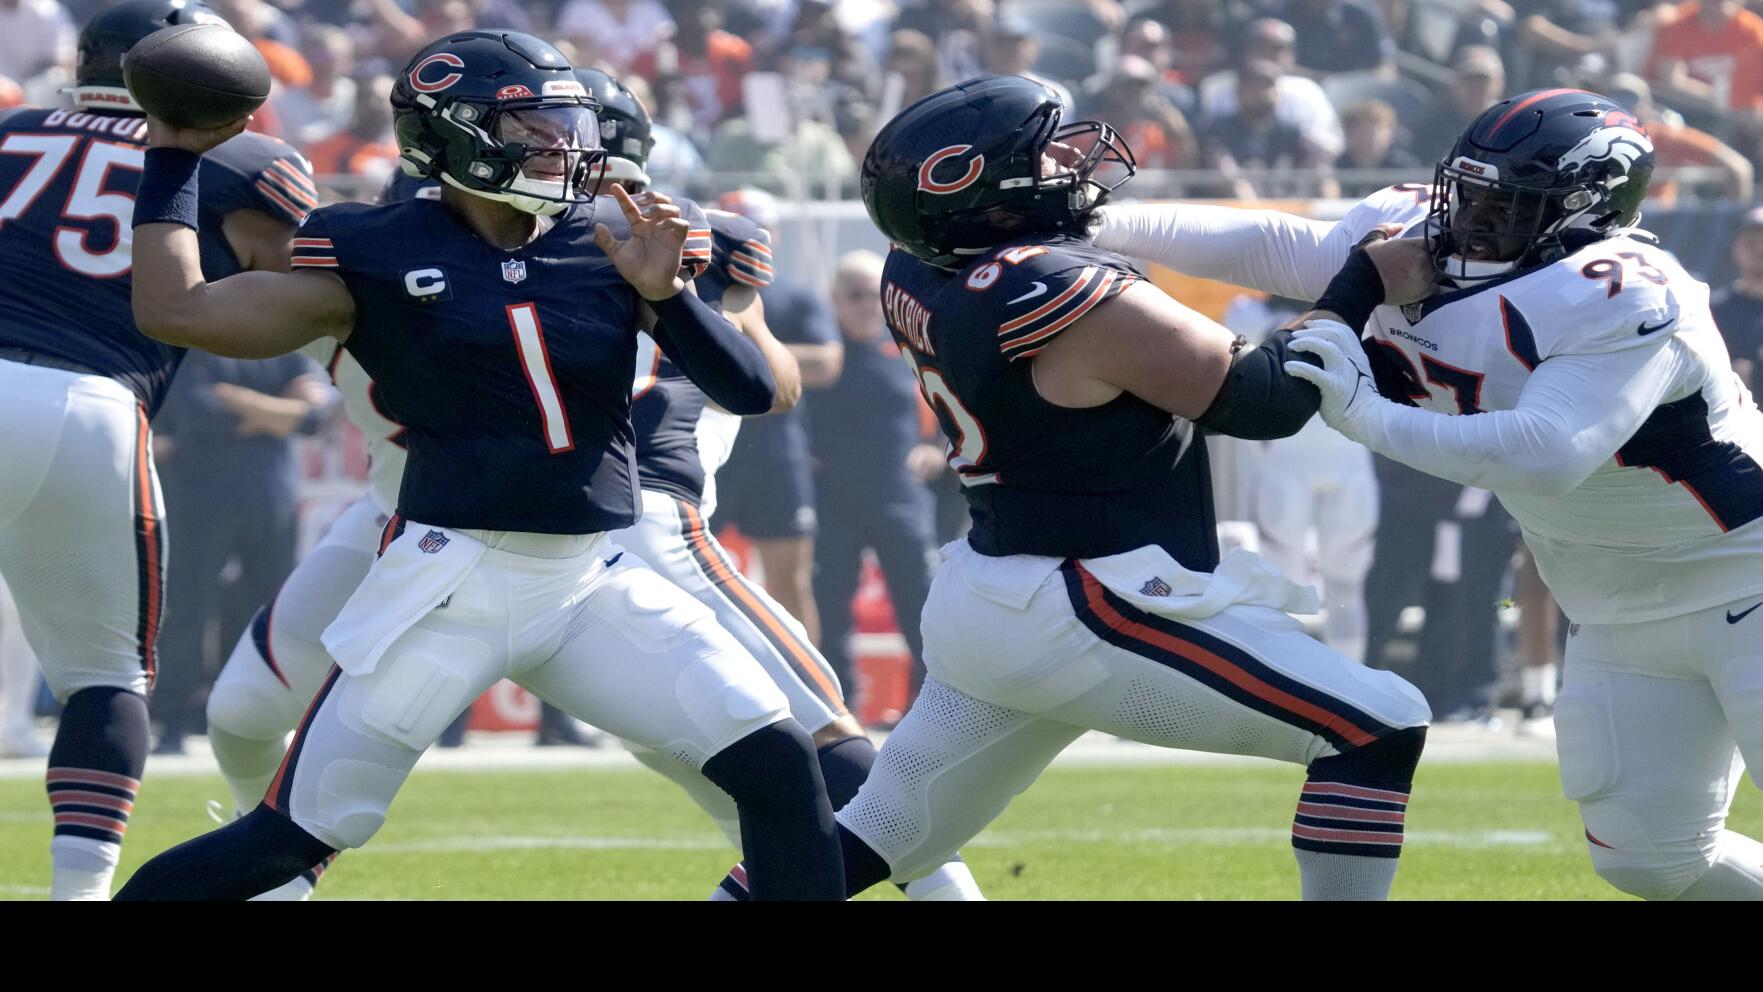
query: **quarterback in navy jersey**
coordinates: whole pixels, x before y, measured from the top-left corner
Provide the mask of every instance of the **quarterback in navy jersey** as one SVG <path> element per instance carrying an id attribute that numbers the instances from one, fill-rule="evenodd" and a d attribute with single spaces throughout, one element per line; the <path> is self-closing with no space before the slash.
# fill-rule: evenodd
<path id="1" fill-rule="evenodd" d="M 650 335 L 643 334 L 635 371 L 633 410 L 643 514 L 637 523 L 612 537 L 711 610 L 720 625 L 749 651 L 788 700 L 791 713 L 812 736 L 832 807 L 841 807 L 855 792 L 873 764 L 875 749 L 845 705 L 840 680 L 799 621 L 739 569 L 711 532 L 708 522 L 716 507 L 716 473 L 729 454 L 742 420 L 713 402 Z M 701 298 L 716 305 L 761 348 L 779 385 L 771 410 L 788 410 L 801 395 L 795 358 L 771 335 L 757 291 L 772 281 L 768 232 L 739 214 L 709 210 L 706 228 L 710 251 L 707 270 L 694 282 Z M 602 105 L 599 131 L 607 149 L 606 176 L 632 190 L 649 186 L 645 167 L 651 140 L 649 115 L 635 95 L 610 75 L 597 70 L 578 70 L 577 76 Z M 664 753 L 625 742 L 642 763 L 678 782 L 740 848 L 741 838 L 735 810 L 726 793 Z M 979 893 L 966 866 L 957 859 L 906 890 L 913 899 L 978 899 Z M 745 888 L 735 881 L 716 891 L 716 898 L 745 898 Z"/>
<path id="2" fill-rule="evenodd" d="M 1420 693 L 1392 674 L 1363 668 L 1306 636 L 1287 612 L 1309 612 L 1316 597 L 1245 551 L 1219 561 L 1213 541 L 1203 431 L 1262 439 L 1292 434 L 1318 410 L 1318 391 L 1284 372 L 1286 333 L 1253 350 L 1153 287 L 1133 266 L 1087 241 L 1091 213 L 1134 171 L 1130 152 L 1106 123 L 1065 123 L 1057 94 L 1026 77 L 988 75 L 933 94 L 904 109 L 876 137 L 862 167 L 862 191 L 870 216 L 895 245 L 881 288 L 887 321 L 947 434 L 950 463 L 966 488 L 974 520 L 970 538 L 948 545 L 922 617 L 927 676 L 922 692 L 886 744 L 859 795 L 840 811 L 849 890 L 923 875 L 991 821 L 1068 744 L 1089 728 L 1170 747 L 1264 756 L 1308 765 L 1309 773 L 1292 831 L 1305 897 L 1384 898 L 1393 879 L 1409 785 L 1430 716 Z"/>
<path id="3" fill-rule="evenodd" d="M 398 78 L 391 102 L 405 169 L 442 181 L 440 199 L 326 208 L 311 216 L 293 243 L 293 273 L 201 280 L 189 201 L 200 155 L 244 123 L 202 132 L 153 122 L 137 226 L 136 318 L 148 335 L 244 357 L 285 352 L 327 335 L 348 346 L 403 429 L 409 461 L 375 564 L 321 639 L 337 665 L 318 692 L 260 806 L 241 819 L 153 859 L 119 895 L 124 898 L 244 898 L 281 885 L 340 849 L 367 843 L 416 759 L 477 695 L 506 676 L 574 715 L 698 770 L 735 800 L 755 878 L 767 898 L 836 898 L 841 857 L 812 743 L 771 681 L 704 608 L 607 538 L 637 516 L 629 385 L 642 324 L 723 407 L 744 413 L 768 410 L 777 387 L 758 349 L 688 291 L 681 273 L 690 226 L 665 196 L 638 203 L 615 183 L 616 216 L 592 202 L 601 151 L 594 103 L 561 54 L 540 39 L 512 32 L 470 31 L 443 37 L 416 54 Z"/>
<path id="4" fill-rule="evenodd" d="M 149 730 L 145 698 L 157 668 L 156 642 L 162 617 L 166 529 L 147 425 L 163 399 L 184 351 L 139 334 L 129 307 L 133 268 L 130 228 L 147 140 L 147 123 L 122 83 L 121 56 L 136 42 L 163 26 L 222 20 L 206 5 L 188 0 L 127 0 L 102 10 L 80 33 L 72 109 L 16 108 L 0 115 L 0 340 L 0 553 L 0 566 L 19 605 L 27 634 L 54 694 L 65 706 L 49 762 L 48 791 L 55 814 L 52 898 L 106 898 L 146 754 Z M 241 134 L 218 146 L 201 166 L 205 195 L 197 207 L 205 231 L 195 245 L 203 271 L 215 279 L 247 269 L 286 269 L 289 237 L 317 200 L 308 164 L 292 147 L 265 135 Z"/>

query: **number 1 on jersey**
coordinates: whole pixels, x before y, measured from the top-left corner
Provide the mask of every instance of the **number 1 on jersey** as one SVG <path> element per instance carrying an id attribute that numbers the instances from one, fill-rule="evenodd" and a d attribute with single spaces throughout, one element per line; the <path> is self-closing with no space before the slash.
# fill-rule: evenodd
<path id="1" fill-rule="evenodd" d="M 552 370 L 535 304 L 523 303 L 506 306 L 506 310 L 524 372 L 539 408 L 549 450 L 554 455 L 572 450 L 574 446 L 562 397 Z"/>

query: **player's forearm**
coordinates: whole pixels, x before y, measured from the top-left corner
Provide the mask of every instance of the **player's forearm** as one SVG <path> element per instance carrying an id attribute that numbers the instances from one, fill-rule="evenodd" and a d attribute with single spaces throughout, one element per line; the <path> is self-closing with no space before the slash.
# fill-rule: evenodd
<path id="1" fill-rule="evenodd" d="M 1135 204 L 1105 207 L 1095 241 L 1100 247 L 1166 266 L 1184 274 L 1217 280 L 1296 299 L 1315 299 L 1340 266 L 1351 246 L 1342 238 L 1330 236 L 1336 225 L 1271 210 L 1252 210 L 1192 204 L 1170 205 Z"/>
<path id="2" fill-rule="evenodd" d="M 796 361 L 804 388 L 820 389 L 829 387 L 836 383 L 842 374 L 843 356 L 843 345 L 837 341 L 824 344 L 793 344 L 784 346 L 789 350 Z"/>
<path id="3" fill-rule="evenodd" d="M 207 282 L 202 271 L 197 215 L 199 155 L 178 148 L 156 147 L 148 149 L 138 193 L 134 220 L 131 301 L 138 329 L 152 338 L 177 346 L 198 348 L 228 357 L 261 358 L 287 353 L 324 334 L 346 327 L 343 310 L 352 318 L 352 302 L 340 284 L 315 294 L 300 291 L 312 285 L 311 278 L 274 273 L 242 273 L 215 283 Z M 339 292 L 344 306 L 336 305 Z"/>
<path id="4" fill-rule="evenodd" d="M 781 412 L 793 408 L 800 400 L 803 386 L 801 373 L 794 357 L 785 346 L 778 342 L 761 320 L 751 323 L 743 318 L 743 330 L 761 351 L 775 382 L 775 392 L 769 412 Z"/>
<path id="5" fill-rule="evenodd" d="M 1390 403 L 1377 403 L 1370 414 L 1342 427 L 1344 432 L 1376 452 L 1438 477 L 1500 493 L 1563 496 L 1578 488 L 1628 440 L 1667 393 L 1675 367 L 1672 354 L 1665 352 L 1562 357 L 1545 360 L 1530 377 L 1515 409 L 1454 416 Z"/>
<path id="6" fill-rule="evenodd" d="M 649 302 L 657 318 L 653 332 L 657 342 L 688 376 L 716 404 L 736 415 L 751 416 L 769 412 L 777 394 L 777 382 L 759 346 L 690 292 L 682 292 L 663 300 Z"/>

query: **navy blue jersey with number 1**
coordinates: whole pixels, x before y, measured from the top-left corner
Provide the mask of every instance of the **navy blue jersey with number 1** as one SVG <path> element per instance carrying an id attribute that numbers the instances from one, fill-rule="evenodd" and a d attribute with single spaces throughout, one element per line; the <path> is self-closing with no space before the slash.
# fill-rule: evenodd
<path id="1" fill-rule="evenodd" d="M 374 381 L 387 409 L 404 427 L 408 458 L 399 498 L 399 515 L 428 525 L 578 535 L 620 529 L 634 522 L 638 509 L 630 403 L 640 298 L 593 242 L 596 221 L 628 238 L 628 228 L 614 199 L 603 197 L 560 213 L 551 229 L 520 249 L 508 251 L 486 242 L 461 223 L 444 203 L 420 197 L 379 206 L 340 204 L 312 212 L 294 240 L 293 267 L 336 272 L 354 298 L 357 319 L 345 346 Z"/>
<path id="2" fill-rule="evenodd" d="M 133 390 L 150 414 L 158 409 L 183 351 L 150 339 L 136 330 L 130 303 L 131 233 L 135 194 L 144 163 L 145 119 L 120 113 L 20 108 L 0 114 L 0 295 L 0 348 L 25 352 L 115 378 Z M 317 202 L 309 165 L 293 148 L 272 137 L 246 132 L 204 155 L 199 175 L 202 266 L 208 279 L 220 279 L 241 269 L 222 233 L 222 218 L 245 208 L 296 224 Z"/>
<path id="3" fill-rule="evenodd" d="M 1039 396 L 1031 372 L 1034 356 L 1079 319 L 1143 277 L 1132 263 L 1079 237 L 1038 235 L 977 256 L 956 273 L 935 268 L 896 248 L 884 267 L 882 294 L 887 323 L 918 375 L 919 383 L 950 441 L 949 458 L 964 487 L 973 523 L 968 539 L 977 552 L 995 556 L 1023 554 L 1073 558 L 1105 557 L 1155 543 L 1190 570 L 1211 571 L 1218 557 L 1205 444 L 1189 424 L 1128 393 L 1096 408 L 1058 407 Z"/>

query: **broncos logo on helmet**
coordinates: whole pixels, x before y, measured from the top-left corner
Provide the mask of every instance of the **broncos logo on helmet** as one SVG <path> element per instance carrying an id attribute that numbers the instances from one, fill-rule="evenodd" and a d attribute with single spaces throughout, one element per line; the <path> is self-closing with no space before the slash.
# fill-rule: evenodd
<path id="1" fill-rule="evenodd" d="M 1460 283 L 1494 278 L 1550 262 L 1578 247 L 1636 223 L 1655 164 L 1654 148 L 1640 121 L 1608 98 L 1581 90 L 1557 89 L 1527 92 L 1497 103 L 1474 119 L 1436 170 L 1428 226 L 1439 271 Z"/>

